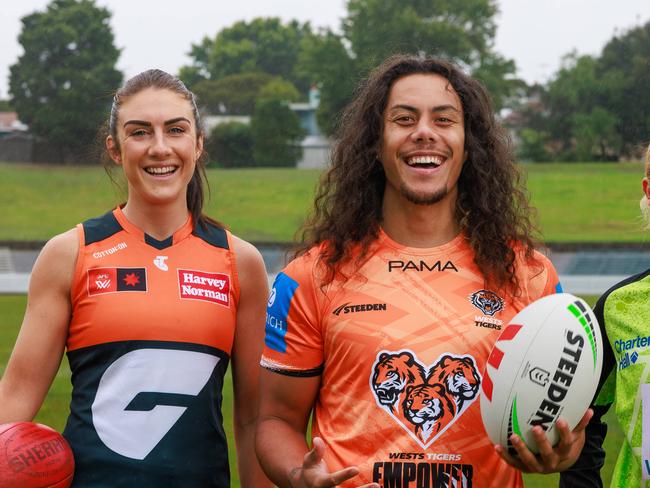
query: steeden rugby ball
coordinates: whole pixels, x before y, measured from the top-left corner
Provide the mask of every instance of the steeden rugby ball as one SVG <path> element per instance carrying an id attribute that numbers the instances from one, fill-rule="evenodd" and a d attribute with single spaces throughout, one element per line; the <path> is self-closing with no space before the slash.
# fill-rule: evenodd
<path id="1" fill-rule="evenodd" d="M 592 310 L 583 300 L 568 293 L 560 293 L 544 297 L 530 304 L 518 313 L 505 328 L 496 343 L 489 357 L 484 374 L 480 402 L 483 424 L 491 441 L 508 448 L 511 454 L 516 453 L 508 439 L 512 433 L 518 434 L 532 452 L 539 452 L 530 429 L 536 425 L 541 425 L 553 446 L 560 438 L 555 426 L 557 419 L 561 417 L 567 421 L 571 430 L 579 422 L 591 403 L 599 381 L 602 365 L 603 344 L 599 326 Z"/>

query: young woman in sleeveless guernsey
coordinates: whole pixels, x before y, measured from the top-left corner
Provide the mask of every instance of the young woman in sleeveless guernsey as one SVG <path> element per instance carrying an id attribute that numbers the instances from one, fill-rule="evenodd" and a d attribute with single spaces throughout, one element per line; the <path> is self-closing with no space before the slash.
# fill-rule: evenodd
<path id="1" fill-rule="evenodd" d="M 234 424 L 241 484 L 246 487 L 272 486 L 260 470 L 253 449 L 253 430 L 257 413 L 258 376 L 268 283 L 261 255 L 252 245 L 232 235 L 222 225 L 204 215 L 204 137 L 194 96 L 180 80 L 160 70 L 148 70 L 130 79 L 115 95 L 107 127 L 105 159 L 122 169 L 129 190 L 126 203 L 49 240 L 40 254 L 32 272 L 27 306 L 21 330 L 0 385 L 0 422 L 31 421 L 39 410 L 65 351 L 71 364 L 73 389 L 70 412 L 64 434 L 74 450 L 76 468 L 73 486 L 150 487 L 230 487 L 228 455 L 221 411 L 222 388 L 228 363 L 232 362 L 235 407 Z"/>

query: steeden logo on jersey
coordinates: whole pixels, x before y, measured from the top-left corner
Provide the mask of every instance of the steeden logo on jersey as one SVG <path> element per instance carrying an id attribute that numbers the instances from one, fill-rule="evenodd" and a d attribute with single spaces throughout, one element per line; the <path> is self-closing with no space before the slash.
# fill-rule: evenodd
<path id="1" fill-rule="evenodd" d="M 178 269 L 179 291 L 181 299 L 187 299 L 200 300 L 214 303 L 229 307 L 230 301 L 230 276 L 222 273 L 214 273 L 196 270 Z"/>
<path id="2" fill-rule="evenodd" d="M 106 268 L 95 268 L 87 270 L 87 284 L 89 296 L 108 293 L 135 291 L 147 292 L 147 277 L 145 268 Z"/>
<path id="3" fill-rule="evenodd" d="M 347 302 L 334 309 L 332 313 L 337 316 L 343 313 L 344 314 L 364 312 L 375 311 L 387 311 L 387 303 L 377 303 L 355 304 L 351 304 Z"/>

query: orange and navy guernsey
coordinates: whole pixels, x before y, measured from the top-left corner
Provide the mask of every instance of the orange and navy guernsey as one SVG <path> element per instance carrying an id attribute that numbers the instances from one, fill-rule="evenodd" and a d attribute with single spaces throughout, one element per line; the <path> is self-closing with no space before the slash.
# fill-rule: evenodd
<path id="1" fill-rule="evenodd" d="M 557 274 L 548 259 L 536 252 L 537 265 L 527 265 L 521 256 L 516 263 L 522 293 L 516 298 L 488 288 L 474 261 L 474 254 L 464 234 L 437 248 L 421 249 L 401 246 L 382 232 L 360 269 L 323 287 L 317 248 L 291 262 L 276 278 L 269 300 L 262 366 L 277 373 L 293 376 L 321 376 L 321 384 L 314 409 L 312 435 L 322 437 L 326 445 L 325 460 L 331 472 L 356 464 L 361 474 L 341 486 L 350 487 L 376 481 L 382 487 L 418 488 L 423 487 L 523 487 L 521 473 L 508 465 L 496 454 L 482 424 L 479 400 L 487 358 L 502 329 L 518 311 L 535 299 L 560 290 Z"/>
<path id="2" fill-rule="evenodd" d="M 78 226 L 79 250 L 71 293 L 72 313 L 67 342 L 67 353 L 72 373 L 73 388 L 70 413 L 64 433 L 74 452 L 76 467 L 74 487 L 230 487 L 228 457 L 221 410 L 223 381 L 233 344 L 239 288 L 235 259 L 229 232 L 215 226 L 193 226 L 191 218 L 167 240 L 157 241 L 129 222 L 119 208 L 98 218 L 89 220 Z"/>

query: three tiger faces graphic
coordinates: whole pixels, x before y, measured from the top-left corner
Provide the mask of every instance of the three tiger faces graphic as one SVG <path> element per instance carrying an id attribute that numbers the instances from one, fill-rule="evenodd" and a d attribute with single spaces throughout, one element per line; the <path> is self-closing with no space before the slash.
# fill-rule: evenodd
<path id="1" fill-rule="evenodd" d="M 373 365 L 370 377 L 370 386 L 378 406 L 388 413 L 397 423 L 403 427 L 422 448 L 428 448 L 450 425 L 454 423 L 477 398 L 481 382 L 475 359 L 470 355 L 459 356 L 449 353 L 442 354 L 437 360 L 427 367 L 420 362 L 413 351 L 406 349 L 398 351 L 379 351 Z"/>

